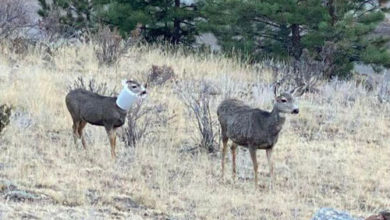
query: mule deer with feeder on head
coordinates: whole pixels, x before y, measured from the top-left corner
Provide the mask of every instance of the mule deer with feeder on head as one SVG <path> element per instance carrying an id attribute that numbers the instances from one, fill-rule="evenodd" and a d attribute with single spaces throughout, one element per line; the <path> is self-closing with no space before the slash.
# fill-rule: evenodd
<path id="1" fill-rule="evenodd" d="M 299 109 L 294 100 L 294 96 L 301 96 L 306 89 L 306 86 L 298 87 L 286 93 L 277 94 L 278 84 L 280 83 L 276 83 L 274 91 L 276 101 L 271 112 L 264 111 L 260 109 L 250 107 L 240 100 L 234 99 L 229 99 L 225 100 L 218 106 L 217 113 L 221 128 L 221 134 L 223 147 L 222 152 L 222 177 L 224 174 L 225 156 L 226 154 L 228 138 L 232 141 L 231 149 L 233 166 L 233 179 L 235 178 L 236 172 L 236 149 L 238 145 L 248 148 L 253 164 L 255 183 L 256 187 L 258 183 L 258 178 L 257 174 L 258 170 L 258 165 L 256 155 L 256 149 L 265 149 L 270 169 L 271 181 L 273 177 L 273 164 L 271 160 L 272 150 L 278 139 L 279 133 L 284 125 L 286 113 L 297 114 L 299 113 Z"/>
<path id="2" fill-rule="evenodd" d="M 136 99 L 144 97 L 146 94 L 146 85 L 142 86 L 138 82 L 131 80 L 123 81 L 124 88 L 118 97 L 112 97 L 104 96 L 82 89 L 76 89 L 69 92 L 66 97 L 66 104 L 73 120 L 73 130 L 75 143 L 76 145 L 77 138 L 81 138 L 84 149 L 86 149 L 86 143 L 82 131 L 86 124 L 89 123 L 93 125 L 104 126 L 108 136 L 111 148 L 111 154 L 112 158 L 116 157 L 115 149 L 116 143 L 116 129 L 124 124 L 127 113 L 131 106 L 131 105 Z"/>

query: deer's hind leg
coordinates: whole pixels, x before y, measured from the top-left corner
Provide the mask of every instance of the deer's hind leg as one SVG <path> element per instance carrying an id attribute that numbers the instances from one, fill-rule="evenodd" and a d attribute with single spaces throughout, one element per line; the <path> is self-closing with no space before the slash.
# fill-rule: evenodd
<path id="1" fill-rule="evenodd" d="M 72 125 L 73 130 L 73 134 L 74 142 L 77 148 L 77 140 L 80 136 L 79 135 L 78 128 L 79 130 L 80 121 L 76 120 L 73 120 L 73 127 Z"/>
<path id="2" fill-rule="evenodd" d="M 237 144 L 233 143 L 232 143 L 231 147 L 232 159 L 232 166 L 233 180 L 235 180 L 236 176 L 236 154 Z"/>
<path id="3" fill-rule="evenodd" d="M 225 162 L 227 147 L 227 143 L 229 139 L 225 136 L 222 136 L 222 165 L 221 163 L 222 167 L 222 178 L 223 178 L 225 171 Z"/>
<path id="4" fill-rule="evenodd" d="M 87 123 L 88 122 L 82 121 L 79 123 L 78 130 L 78 134 L 82 141 L 82 146 L 83 144 L 84 149 L 86 149 L 86 142 L 83 134 L 83 130 Z"/>

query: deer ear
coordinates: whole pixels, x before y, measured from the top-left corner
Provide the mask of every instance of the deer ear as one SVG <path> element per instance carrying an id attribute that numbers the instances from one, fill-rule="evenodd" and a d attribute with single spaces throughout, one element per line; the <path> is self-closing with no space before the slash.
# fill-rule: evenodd
<path id="1" fill-rule="evenodd" d="M 280 84 L 281 83 L 277 82 L 274 84 L 274 96 L 277 97 L 278 97 L 278 88 Z"/>
<path id="2" fill-rule="evenodd" d="M 298 87 L 296 87 L 292 89 L 288 92 L 292 95 L 295 95 L 296 91 L 297 93 Z"/>
<path id="3" fill-rule="evenodd" d="M 124 79 L 123 79 L 121 83 L 122 85 L 123 86 L 127 86 L 128 80 Z"/>

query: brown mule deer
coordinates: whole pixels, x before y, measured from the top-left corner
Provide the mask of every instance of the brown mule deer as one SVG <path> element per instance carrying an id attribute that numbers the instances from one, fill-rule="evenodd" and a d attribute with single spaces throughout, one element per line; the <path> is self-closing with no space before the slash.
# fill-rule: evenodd
<path id="1" fill-rule="evenodd" d="M 83 129 L 87 123 L 99 126 L 104 126 L 110 141 L 112 159 L 116 157 L 115 149 L 116 143 L 116 129 L 124 124 L 128 109 L 118 106 L 117 97 L 112 97 L 104 96 L 82 89 L 76 89 L 69 92 L 66 97 L 66 105 L 70 113 L 73 120 L 73 131 L 75 143 L 79 137 L 81 139 L 84 149 L 86 149 L 86 143 L 83 134 Z M 146 96 L 146 85 L 142 86 L 137 81 L 129 80 L 123 83 L 128 89 L 138 97 Z"/>
<path id="2" fill-rule="evenodd" d="M 255 183 L 256 187 L 258 183 L 258 165 L 256 155 L 256 149 L 265 149 L 270 169 L 271 180 L 273 176 L 273 164 L 271 160 L 272 150 L 278 139 L 279 133 L 284 125 L 286 113 L 297 114 L 299 113 L 299 109 L 295 102 L 293 95 L 302 95 L 305 89 L 302 87 L 294 89 L 288 93 L 283 93 L 277 96 L 277 86 L 274 91 L 276 101 L 271 112 L 264 111 L 260 109 L 250 107 L 240 100 L 234 99 L 229 99 L 225 100 L 218 106 L 217 113 L 221 128 L 221 134 L 223 147 L 222 152 L 222 177 L 224 174 L 225 158 L 228 139 L 232 141 L 231 149 L 233 166 L 233 178 L 235 178 L 236 172 L 236 149 L 238 145 L 248 148 L 253 164 Z"/>

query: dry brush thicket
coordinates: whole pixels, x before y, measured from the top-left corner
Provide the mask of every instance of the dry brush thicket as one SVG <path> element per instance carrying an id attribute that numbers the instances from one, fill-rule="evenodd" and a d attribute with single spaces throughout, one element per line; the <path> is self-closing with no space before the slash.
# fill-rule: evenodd
<path id="1" fill-rule="evenodd" d="M 21 0 L 0 0 L 0 39 L 4 40 L 6 38 L 18 36 L 18 34 L 25 32 L 29 28 L 33 25 L 30 20 L 31 12 L 29 11 L 29 7 L 28 2 Z"/>
<path id="2" fill-rule="evenodd" d="M 146 113 L 137 123 L 149 123 L 149 131 L 135 142 L 137 147 L 126 148 L 126 142 L 117 142 L 117 161 L 110 160 L 109 147 L 104 128 L 88 125 L 85 130 L 89 149 L 85 151 L 74 146 L 71 125 L 71 118 L 66 108 L 64 98 L 70 85 L 80 76 L 106 83 L 109 89 L 119 88 L 121 79 L 132 78 L 145 82 L 152 65 L 172 67 L 177 83 L 197 85 L 201 82 L 206 82 L 216 90 L 205 108 L 211 120 L 216 120 L 216 107 L 225 97 L 237 97 L 254 106 L 269 110 L 272 106 L 273 94 L 272 89 L 273 71 L 265 66 L 257 68 L 217 55 L 185 55 L 179 50 L 173 53 L 156 47 L 145 46 L 133 47 L 111 66 L 100 66 L 93 47 L 89 44 L 56 48 L 50 60 L 44 59 L 46 51 L 30 47 L 24 56 L 19 56 L 3 45 L 0 60 L 0 101 L 13 106 L 10 122 L 0 137 L 0 216 L 6 218 L 36 217 L 85 218 L 112 217 L 138 219 L 148 218 L 193 219 L 309 219 L 319 207 L 332 207 L 350 212 L 354 216 L 368 216 L 390 206 L 390 150 L 389 146 L 390 130 L 390 104 L 385 102 L 380 103 L 375 92 L 368 92 L 353 82 L 335 81 L 317 83 L 317 93 L 308 92 L 299 99 L 300 115 L 288 118 L 274 151 L 275 177 L 273 190 L 269 189 L 268 168 L 264 151 L 258 151 L 259 171 L 259 188 L 254 190 L 252 168 L 248 152 L 240 149 L 237 158 L 237 179 L 234 183 L 231 178 L 231 160 L 227 161 L 226 179 L 221 181 L 220 152 L 209 154 L 205 151 L 194 153 L 185 149 L 199 145 L 200 136 L 196 119 L 178 94 L 177 85 L 170 81 L 149 88 L 149 95 L 144 105 Z M 205 124 L 212 127 L 214 133 L 219 133 L 218 126 L 206 120 Z M 188 97 L 198 97 L 196 91 L 192 92 L 182 87 Z"/>

